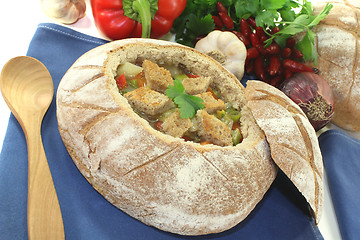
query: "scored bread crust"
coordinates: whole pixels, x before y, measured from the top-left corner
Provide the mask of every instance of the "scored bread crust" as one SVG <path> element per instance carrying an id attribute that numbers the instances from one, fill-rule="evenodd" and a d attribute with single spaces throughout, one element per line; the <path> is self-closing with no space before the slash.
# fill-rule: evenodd
<path id="1" fill-rule="evenodd" d="M 319 221 L 321 216 L 323 201 L 323 167 L 322 158 L 316 133 L 306 116 L 299 106 L 278 89 L 260 81 L 251 80 L 247 82 L 247 86 L 245 90 L 245 96 L 247 100 L 247 105 L 251 110 L 257 123 L 265 133 L 271 150 L 271 156 L 280 169 L 284 172 L 302 194 L 308 202 L 312 210 L 316 225 Z"/>
<path id="2" fill-rule="evenodd" d="M 316 41 L 318 56 L 318 63 L 316 67 L 320 70 L 320 74 L 329 84 L 333 91 L 335 99 L 335 110 L 332 122 L 338 126 L 347 130 L 360 132 L 360 2 L 357 0 L 332 0 L 333 7 L 327 17 L 319 23 L 314 30 L 318 36 Z M 319 14 L 328 1 L 319 0 L 313 4 L 315 14 Z"/>
<path id="3" fill-rule="evenodd" d="M 106 44 L 89 51 L 79 58 L 67 72 L 60 83 L 57 92 L 57 115 L 60 134 L 69 153 L 79 170 L 98 192 L 114 205 L 136 219 L 162 230 L 185 235 L 197 235 L 221 232 L 234 226 L 245 218 L 262 198 L 276 177 L 277 167 L 271 159 L 269 147 L 261 130 L 256 124 L 250 111 L 246 105 L 243 86 L 239 83 L 236 77 L 211 58 L 193 49 L 172 42 L 149 39 L 125 39 Z M 182 64 L 192 73 L 205 77 L 211 77 L 222 96 L 236 108 L 241 109 L 242 132 L 244 136 L 243 142 L 234 147 L 221 147 L 210 144 L 205 146 L 166 135 L 152 128 L 147 121 L 137 115 L 123 96 L 119 93 L 114 80 L 117 66 L 127 61 L 135 63 L 141 62 L 145 59 L 161 64 L 165 63 Z"/>

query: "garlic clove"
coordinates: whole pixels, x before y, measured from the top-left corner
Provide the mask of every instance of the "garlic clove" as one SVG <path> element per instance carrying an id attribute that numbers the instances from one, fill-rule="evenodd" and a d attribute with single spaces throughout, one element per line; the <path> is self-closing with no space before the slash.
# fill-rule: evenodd
<path id="1" fill-rule="evenodd" d="M 55 20 L 64 24 L 70 24 L 74 23 L 85 15 L 86 9 L 86 4 L 84 0 L 40 0 L 41 9 L 42 8 L 46 15 Z"/>

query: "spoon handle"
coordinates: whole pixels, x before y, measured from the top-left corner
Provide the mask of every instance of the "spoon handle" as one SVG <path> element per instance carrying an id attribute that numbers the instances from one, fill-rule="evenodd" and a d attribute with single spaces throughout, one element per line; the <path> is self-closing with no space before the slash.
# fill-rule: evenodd
<path id="1" fill-rule="evenodd" d="M 52 177 L 44 150 L 41 138 L 40 129 L 41 127 L 34 122 L 31 127 L 26 127 L 25 135 L 27 140 L 28 154 L 28 208 L 27 212 L 28 224 L 28 236 L 30 240 L 45 239 L 50 239 L 54 240 L 61 239 L 65 239 L 62 217 L 60 208 Z"/>

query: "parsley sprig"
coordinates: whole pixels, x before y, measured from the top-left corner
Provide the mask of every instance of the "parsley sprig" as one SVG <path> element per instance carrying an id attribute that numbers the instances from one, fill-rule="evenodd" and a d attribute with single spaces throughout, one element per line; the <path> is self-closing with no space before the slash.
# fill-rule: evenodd
<path id="1" fill-rule="evenodd" d="M 285 45 L 286 39 L 291 36 L 305 31 L 305 34 L 301 40 L 297 43 L 297 47 L 304 55 L 304 61 L 314 61 L 315 66 L 317 63 L 317 55 L 315 42 L 316 34 L 311 29 L 315 26 L 328 15 L 333 6 L 333 5 L 328 2 L 320 14 L 316 15 L 313 15 L 312 7 L 310 3 L 304 5 L 301 12 L 296 16 L 294 20 L 290 22 L 286 21 L 279 22 L 279 24 L 283 24 L 282 29 L 264 42 L 268 45 L 274 40 L 281 45 Z"/>
<path id="2" fill-rule="evenodd" d="M 199 97 L 187 94 L 185 91 L 184 87 L 179 79 L 175 79 L 174 81 L 174 85 L 169 85 L 167 90 L 165 92 L 168 97 L 173 99 L 174 103 L 179 107 L 180 115 L 181 118 L 193 118 L 195 115 L 197 110 L 204 108 L 203 101 L 203 99 Z"/>

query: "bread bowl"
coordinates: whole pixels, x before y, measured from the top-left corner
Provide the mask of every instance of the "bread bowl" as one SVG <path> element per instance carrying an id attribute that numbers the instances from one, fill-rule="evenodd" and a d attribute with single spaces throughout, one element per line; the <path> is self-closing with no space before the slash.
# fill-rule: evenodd
<path id="1" fill-rule="evenodd" d="M 335 110 L 332 122 L 343 129 L 351 131 L 360 132 L 360 62 L 359 58 L 360 54 L 360 24 L 360 6 L 359 1 L 354 0 L 350 1 L 336 0 L 332 0 L 333 7 L 328 16 L 322 21 L 318 25 L 314 30 L 317 35 L 316 43 L 319 57 L 317 66 L 322 76 L 330 85 L 334 93 L 335 101 Z M 314 11 L 317 15 L 328 1 L 323 1 L 319 0 L 314 2 Z"/>
<path id="2" fill-rule="evenodd" d="M 247 104 L 244 88 L 234 76 L 213 59 L 193 49 L 171 42 L 147 39 L 126 39 L 109 43 L 91 50 L 80 57 L 66 73 L 60 83 L 57 92 L 57 115 L 60 134 L 68 151 L 79 170 L 98 192 L 114 205 L 131 216 L 147 224 L 162 230 L 184 235 L 198 235 L 215 233 L 227 230 L 242 221 L 255 207 L 262 198 L 276 177 L 278 169 L 270 155 L 269 145 L 263 132 L 256 122 Z M 114 80 L 118 65 L 124 62 L 141 62 L 146 59 L 159 63 L 183 64 L 192 73 L 211 78 L 225 100 L 241 111 L 241 128 L 244 138 L 242 142 L 235 146 L 227 146 L 223 147 L 212 144 L 203 145 L 161 133 L 150 126 L 149 122 L 137 115 L 126 98 L 120 94 Z M 304 177 L 313 181 L 312 170 L 306 169 L 302 172 Z M 308 161 L 321 161 L 321 156 Z M 313 197 L 314 192 L 304 197 Z M 296 166 L 297 159 L 291 159 Z"/>

